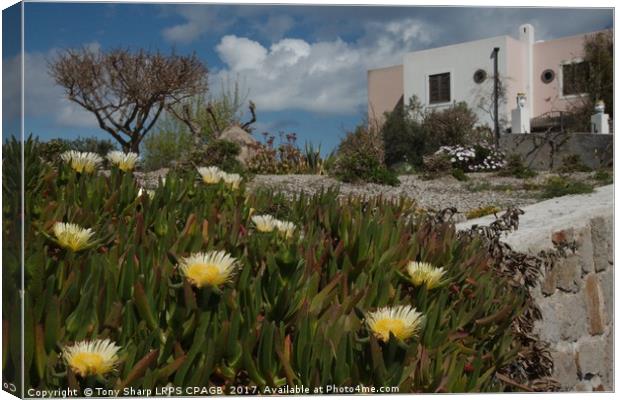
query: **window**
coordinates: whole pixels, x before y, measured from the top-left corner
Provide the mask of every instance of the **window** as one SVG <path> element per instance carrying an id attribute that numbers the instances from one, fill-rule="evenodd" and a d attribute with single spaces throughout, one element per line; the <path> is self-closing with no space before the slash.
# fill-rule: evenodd
<path id="1" fill-rule="evenodd" d="M 562 95 L 572 95 L 585 93 L 586 89 L 586 82 L 588 78 L 589 72 L 588 64 L 584 62 L 576 62 L 562 65 Z"/>
<path id="2" fill-rule="evenodd" d="M 542 72 L 541 77 L 542 82 L 546 84 L 552 83 L 555 77 L 555 73 L 554 71 L 550 69 L 546 69 L 546 70 Z"/>
<path id="3" fill-rule="evenodd" d="M 441 74 L 429 75 L 429 104 L 440 103 L 451 102 L 450 78 L 450 73 L 443 73 Z"/>

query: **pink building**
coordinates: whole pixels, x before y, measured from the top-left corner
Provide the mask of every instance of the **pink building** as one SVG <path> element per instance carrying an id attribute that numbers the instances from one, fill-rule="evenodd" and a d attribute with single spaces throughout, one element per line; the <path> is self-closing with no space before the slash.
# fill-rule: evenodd
<path id="1" fill-rule="evenodd" d="M 500 125 L 504 129 L 510 126 L 511 110 L 516 107 L 517 93 L 524 93 L 527 98 L 526 108 L 532 118 L 554 111 L 564 111 L 582 95 L 575 77 L 584 72 L 585 65 L 582 61 L 583 44 L 586 34 L 545 41 L 536 41 L 533 26 L 526 24 L 519 27 L 518 39 L 508 36 L 500 36 L 404 54 L 402 64 L 368 71 L 368 117 L 381 123 L 385 112 L 392 111 L 400 100 L 407 102 L 415 95 L 426 108 L 441 109 L 449 106 L 454 102 L 465 101 L 475 110 L 481 123 L 492 126 L 493 61 L 491 54 L 494 48 L 499 48 L 498 59 L 499 77 L 505 89 L 505 99 L 499 106 Z"/>

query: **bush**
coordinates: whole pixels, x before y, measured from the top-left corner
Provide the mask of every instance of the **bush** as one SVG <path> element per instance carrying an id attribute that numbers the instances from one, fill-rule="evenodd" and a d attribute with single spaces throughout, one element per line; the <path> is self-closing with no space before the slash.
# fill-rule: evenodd
<path id="1" fill-rule="evenodd" d="M 386 120 L 381 130 L 383 139 L 385 143 L 385 162 L 390 167 L 402 162 L 408 163 L 420 168 L 424 163 L 424 156 L 436 152 L 441 146 L 456 147 L 472 146 L 493 138 L 488 126 L 477 126 L 477 115 L 464 102 L 456 103 L 446 109 L 439 111 L 423 111 L 421 103 L 414 96 L 406 108 L 401 104 L 397 105 L 394 111 L 385 115 Z M 490 146 L 479 144 L 485 148 Z"/>
<path id="2" fill-rule="evenodd" d="M 177 131 L 160 129 L 146 136 L 143 142 L 144 152 L 143 150 L 144 169 L 148 171 L 156 170 L 162 168 L 171 167 L 174 161 L 180 160 L 196 148 L 193 144 L 191 136 L 186 129 Z"/>
<path id="3" fill-rule="evenodd" d="M 380 135 L 377 131 L 360 126 L 358 126 L 353 132 L 349 132 L 339 145 L 337 152 L 337 157 L 330 172 L 336 178 L 344 182 L 357 183 L 369 182 L 373 183 L 390 185 L 394 186 L 399 184 L 399 180 L 395 173 L 387 168 L 384 163 L 384 154 L 383 143 Z"/>
<path id="4" fill-rule="evenodd" d="M 593 186 L 587 183 L 560 176 L 548 177 L 541 188 L 542 190 L 541 197 L 546 199 L 550 198 L 559 197 L 567 195 L 592 193 L 594 189 Z"/>
<path id="5" fill-rule="evenodd" d="M 435 153 L 435 154 L 424 156 L 423 160 L 424 164 L 424 168 L 423 179 L 433 179 L 449 174 L 452 170 L 452 163 L 449 155 L 442 153 Z"/>
<path id="6" fill-rule="evenodd" d="M 479 172 L 494 171 L 503 167 L 505 163 L 504 159 L 505 157 L 503 153 L 494 149 L 493 147 L 484 143 L 468 146 L 443 146 L 438 150 L 436 154 L 444 154 L 449 158 L 452 167 L 467 172 Z"/>
<path id="7" fill-rule="evenodd" d="M 306 173 L 310 170 L 306 156 L 302 152 L 297 145 L 297 137 L 295 133 L 284 134 L 280 133 L 280 144 L 275 148 L 275 136 L 263 133 L 264 139 L 264 143 L 259 143 L 255 149 L 256 153 L 248 162 L 248 167 L 249 171 L 259 174 L 301 174 Z M 320 155 L 318 159 L 312 159 L 315 163 L 320 161 Z M 311 155 L 316 158 L 316 153 Z M 306 148 L 307 152 L 310 149 Z"/>
<path id="8" fill-rule="evenodd" d="M 475 112 L 464 102 L 454 103 L 454 104 L 447 108 L 440 111 L 434 110 L 425 115 L 423 124 L 426 130 L 438 146 L 453 146 L 464 145 L 468 143 L 472 133 L 476 131 L 475 126 L 478 121 Z"/>
<path id="9" fill-rule="evenodd" d="M 605 185 L 612 184 L 613 182 L 613 176 L 610 172 L 603 170 L 599 170 L 594 174 L 593 179 L 596 181 L 600 184 Z"/>
<path id="10" fill-rule="evenodd" d="M 459 181 L 468 181 L 469 179 L 469 177 L 464 173 L 462 169 L 460 169 L 456 168 L 458 169 L 453 169 L 452 174 L 453 177 Z"/>
<path id="11" fill-rule="evenodd" d="M 111 151 L 116 149 L 116 145 L 108 139 L 100 139 L 92 137 L 86 138 L 79 137 L 76 139 L 71 140 L 67 139 L 55 139 L 45 142 L 40 142 L 37 146 L 40 155 L 45 161 L 52 162 L 57 161 L 62 153 L 68 150 L 73 150 L 81 152 L 92 152 L 104 157 Z"/>
<path id="12" fill-rule="evenodd" d="M 328 385 L 396 386 L 400 392 L 450 392 L 519 390 L 511 382 L 525 383 L 543 376 L 544 367 L 531 367 L 534 358 L 548 351 L 546 347 L 528 347 L 522 336 L 531 334 L 530 313 L 526 287 L 516 285 L 492 257 L 480 237 L 457 236 L 453 225 L 426 215 L 410 217 L 415 205 L 408 201 L 388 202 L 378 199 L 349 199 L 344 207 L 335 191 L 290 199 L 266 190 L 245 193 L 243 184 L 234 191 L 222 183 L 209 185 L 171 173 L 151 197 L 142 195 L 131 174 L 76 176 L 69 169 L 63 181 L 46 165 L 34 192 L 26 192 L 26 204 L 40 211 L 25 228 L 26 289 L 22 293 L 25 321 L 23 334 L 26 357 L 20 358 L 21 346 L 7 346 L 5 379 L 16 379 L 23 359 L 24 386 L 47 390 L 72 387 L 82 394 L 87 387 L 152 389 L 171 383 L 176 387 L 220 387 L 226 394 L 241 386 L 265 392 L 304 386 L 311 390 Z M 112 373 L 84 379 L 68 368 L 61 355 L 64 347 L 82 339 L 108 339 L 119 345 L 120 366 Z M 237 261 L 228 283 L 199 287 L 184 275 L 181 265 L 190 254 L 219 250 L 226 252 Z M 414 305 L 425 321 L 413 337 L 378 339 L 368 324 L 368 314 L 380 308 Z M 57 221 L 68 221 L 93 230 L 94 236 L 82 251 L 65 250 L 50 229 Z M 416 259 L 446 270 L 438 285 L 414 285 L 407 275 L 407 263 Z M 294 223 L 292 235 L 258 231 L 251 217 L 265 212 Z M 7 318 L 3 329 L 13 337 L 20 338 L 21 318 Z M 20 290 L 4 281 L 5 298 L 19 306 Z M 19 257 L 6 255 L 2 271 L 19 270 Z M 13 245 L 4 252 L 18 252 Z"/>
<path id="13" fill-rule="evenodd" d="M 466 218 L 469 219 L 474 219 L 478 218 L 492 214 L 495 214 L 501 211 L 498 207 L 491 205 L 487 205 L 489 206 L 485 206 L 470 210 L 465 213 Z"/>
<path id="14" fill-rule="evenodd" d="M 498 172 L 498 176 L 502 176 L 507 177 L 512 176 L 521 179 L 528 179 L 537 176 L 537 173 L 531 169 L 525 166 L 521 157 L 517 154 L 513 154 L 509 156 L 503 169 Z"/>
<path id="15" fill-rule="evenodd" d="M 584 164 L 580 156 L 576 154 L 572 154 L 574 155 L 569 155 L 564 157 L 562 161 L 562 165 L 558 168 L 558 172 L 563 173 L 586 172 L 591 172 L 592 170 L 591 168 Z"/>

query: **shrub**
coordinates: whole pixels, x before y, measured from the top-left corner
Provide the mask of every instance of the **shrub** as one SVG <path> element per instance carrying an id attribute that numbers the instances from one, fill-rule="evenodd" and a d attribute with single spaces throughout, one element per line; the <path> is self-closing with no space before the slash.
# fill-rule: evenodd
<path id="1" fill-rule="evenodd" d="M 358 126 L 353 132 L 349 132 L 339 145 L 337 152 L 337 157 L 330 172 L 336 178 L 344 182 L 359 183 L 367 182 L 390 185 L 394 186 L 399 184 L 398 178 L 394 172 L 387 169 L 384 163 L 384 154 L 383 143 L 380 135 L 376 130 Z"/>
<path id="2" fill-rule="evenodd" d="M 445 109 L 440 111 L 434 110 L 425 115 L 423 123 L 426 130 L 436 143 L 440 146 L 457 146 L 467 144 L 472 134 L 475 130 L 475 126 L 478 120 L 474 111 L 468 107 L 467 103 L 463 102 L 458 102 Z"/>
<path id="3" fill-rule="evenodd" d="M 463 170 L 457 168 L 452 170 L 452 176 L 456 179 L 460 181 L 468 181 L 469 179 L 469 178 L 463 171 Z"/>
<path id="4" fill-rule="evenodd" d="M 423 160 L 424 164 L 424 168 L 423 179 L 433 179 L 449 174 L 452 170 L 452 163 L 449 155 L 442 153 L 435 153 L 435 154 L 424 156 Z"/>
<path id="5" fill-rule="evenodd" d="M 404 162 L 419 167 L 423 165 L 423 157 L 433 146 L 427 131 L 421 122 L 411 116 L 410 117 L 411 107 L 415 107 L 416 102 L 406 110 L 402 102 L 397 105 L 393 112 L 385 114 L 385 122 L 381 129 L 381 134 L 384 142 L 385 152 L 385 162 L 387 166 L 392 167 L 397 164 Z"/>
<path id="6" fill-rule="evenodd" d="M 470 210 L 465 213 L 466 218 L 469 219 L 474 219 L 478 218 L 492 214 L 495 214 L 501 211 L 499 208 L 493 205 L 486 205 L 488 206 L 484 206 L 474 209 Z"/>
<path id="7" fill-rule="evenodd" d="M 479 172 L 494 171 L 503 167 L 505 163 L 503 153 L 494 149 L 490 145 L 483 143 L 470 146 L 443 146 L 438 150 L 436 154 L 445 154 L 449 159 L 453 168 L 460 169 L 467 172 Z"/>
<path id="8" fill-rule="evenodd" d="M 297 145 L 297 137 L 295 133 L 284 134 L 280 133 L 280 143 L 276 148 L 275 143 L 275 136 L 263 133 L 264 139 L 264 143 L 259 143 L 255 149 L 256 153 L 248 162 L 248 168 L 252 173 L 269 174 L 301 174 L 309 171 L 307 159 Z"/>
<path id="9" fill-rule="evenodd" d="M 37 147 L 39 150 L 39 154 L 45 161 L 52 162 L 57 161 L 62 153 L 68 150 L 73 150 L 81 152 L 92 152 L 104 157 L 111 151 L 116 149 L 116 145 L 109 140 L 105 139 L 100 139 L 92 137 L 86 138 L 79 137 L 76 139 L 55 139 L 45 142 L 38 142 Z"/>
<path id="10" fill-rule="evenodd" d="M 521 179 L 526 179 L 531 178 L 537 176 L 537 173 L 533 170 L 525 166 L 521 157 L 517 154 L 511 154 L 507 159 L 505 166 L 498 173 L 498 175 L 506 177 L 510 176 L 515 177 Z"/>
<path id="11" fill-rule="evenodd" d="M 182 158 L 195 149 L 191 136 L 186 129 L 177 131 L 161 129 L 154 132 L 146 136 L 143 142 L 144 152 L 143 151 L 144 169 L 149 171 L 172 166 L 173 162 Z"/>
<path id="12" fill-rule="evenodd" d="M 613 176 L 610 172 L 603 170 L 599 170 L 593 175 L 593 179 L 599 183 L 600 184 L 605 185 L 612 184 L 613 182 Z"/>
<path id="13" fill-rule="evenodd" d="M 223 183 L 209 185 L 171 173 L 151 197 L 142 195 L 131 174 L 77 176 L 70 171 L 62 181 L 47 165 L 41 179 L 25 196 L 29 207 L 41 209 L 25 230 L 24 344 L 26 357 L 20 358 L 20 346 L 7 346 L 5 369 L 8 379 L 16 378 L 19 362 L 25 372 L 23 386 L 42 389 L 75 388 L 81 395 L 88 386 L 151 389 L 171 383 L 176 387 L 217 386 L 226 394 L 241 386 L 265 393 L 303 385 L 311 390 L 328 385 L 396 386 L 402 392 L 450 392 L 520 390 L 518 385 L 544 376 L 545 367 L 531 367 L 533 360 L 548 351 L 544 344 L 531 348 L 522 335 L 532 335 L 527 289 L 512 282 L 504 264 L 491 262 L 491 254 L 479 237 L 457 236 L 453 225 L 427 215 L 411 218 L 412 202 L 388 202 L 378 199 L 349 199 L 344 207 L 333 190 L 310 197 L 301 194 L 290 200 L 266 190 L 245 193 L 243 184 L 233 191 Z M 79 340 L 108 338 L 119 346 L 120 366 L 112 373 L 84 379 L 68 368 L 61 355 L 64 347 Z M 414 305 L 425 321 L 413 337 L 379 339 L 369 326 L 368 315 L 379 308 Z M 192 253 L 224 251 L 236 260 L 235 271 L 227 284 L 199 287 L 182 265 Z M 78 253 L 63 248 L 50 230 L 57 221 L 72 222 L 95 232 L 90 245 Z M 416 286 L 406 275 L 409 261 L 424 261 L 446 271 L 437 286 L 426 283 Z M 259 232 L 251 217 L 267 213 L 294 223 L 293 233 Z M 3 328 L 11 337 L 20 338 L 21 318 L 8 318 Z M 18 306 L 19 291 L 4 280 L 5 297 Z M 6 256 L 2 271 L 19 270 L 19 257 Z M 17 252 L 15 245 L 4 250 Z M 19 307 L 3 311 L 19 312 Z"/>
<path id="14" fill-rule="evenodd" d="M 563 173 L 586 172 L 591 172 L 592 170 L 591 168 L 584 164 L 580 156 L 576 154 L 572 154 L 564 157 L 562 161 L 562 165 L 558 168 L 558 172 Z"/>
<path id="15" fill-rule="evenodd" d="M 550 198 L 559 197 L 567 195 L 592 193 L 594 189 L 593 186 L 585 182 L 574 180 L 566 177 L 558 176 L 548 177 L 541 188 L 542 190 L 541 197 L 546 199 Z"/>

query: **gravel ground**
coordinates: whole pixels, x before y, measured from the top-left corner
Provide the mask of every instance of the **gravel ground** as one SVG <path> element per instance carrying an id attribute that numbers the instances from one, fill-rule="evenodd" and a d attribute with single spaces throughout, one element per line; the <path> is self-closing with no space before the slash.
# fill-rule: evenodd
<path id="1" fill-rule="evenodd" d="M 256 175 L 248 184 L 250 191 L 260 187 L 267 187 L 286 193 L 294 193 L 303 192 L 311 194 L 330 187 L 338 187 L 341 196 L 356 195 L 369 197 L 381 195 L 387 198 L 396 198 L 404 196 L 414 199 L 423 209 L 438 210 L 453 206 L 461 213 L 487 206 L 494 206 L 504 210 L 510 206 L 524 206 L 539 202 L 537 190 L 525 190 L 521 187 L 526 183 L 538 184 L 543 182 L 551 174 L 542 172 L 534 178 L 526 180 L 509 177 L 499 177 L 492 173 L 468 173 L 469 180 L 465 182 L 459 181 L 451 176 L 447 176 L 432 180 L 424 180 L 414 175 L 403 175 L 399 177 L 401 184 L 396 187 L 374 184 L 346 184 L 326 176 L 312 175 Z M 142 186 L 152 187 L 157 185 L 158 178 L 166 175 L 167 169 L 145 173 L 135 173 Z M 574 173 L 571 177 L 582 180 L 588 180 L 592 173 Z M 464 216 L 460 215 L 457 220 L 465 220 Z"/>

